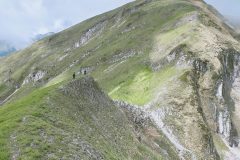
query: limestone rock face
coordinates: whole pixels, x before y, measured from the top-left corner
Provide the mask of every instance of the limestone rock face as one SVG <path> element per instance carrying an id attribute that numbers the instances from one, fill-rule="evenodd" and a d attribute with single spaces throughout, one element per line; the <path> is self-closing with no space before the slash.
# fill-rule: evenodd
<path id="1" fill-rule="evenodd" d="M 47 72 L 42 71 L 39 71 L 32 73 L 27 76 L 23 82 L 23 85 L 27 84 L 31 82 L 34 82 L 32 83 L 37 82 L 44 78 L 44 77 L 46 73 Z"/>
<path id="2" fill-rule="evenodd" d="M 97 24 L 91 28 L 86 31 L 85 32 L 80 38 L 77 42 L 74 43 L 74 48 L 78 48 L 87 43 L 89 43 L 87 42 L 93 38 L 95 37 L 93 36 L 98 36 L 103 30 L 106 23 L 107 22 L 101 22 Z"/>

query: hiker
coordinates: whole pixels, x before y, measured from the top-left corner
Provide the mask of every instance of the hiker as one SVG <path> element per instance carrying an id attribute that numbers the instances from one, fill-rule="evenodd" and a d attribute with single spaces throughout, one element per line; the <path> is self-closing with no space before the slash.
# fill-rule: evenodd
<path id="1" fill-rule="evenodd" d="M 87 73 L 86 69 L 85 71 L 84 69 L 84 75 L 88 74 Z"/>
<path id="2" fill-rule="evenodd" d="M 75 79 L 75 75 L 76 76 L 74 71 L 73 75 L 73 79 Z"/>

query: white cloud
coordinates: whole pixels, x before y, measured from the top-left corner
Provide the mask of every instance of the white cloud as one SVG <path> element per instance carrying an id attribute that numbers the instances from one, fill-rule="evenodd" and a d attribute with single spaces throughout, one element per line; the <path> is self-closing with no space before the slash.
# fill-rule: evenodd
<path id="1" fill-rule="evenodd" d="M 62 19 L 58 19 L 54 21 L 54 23 L 53 27 L 55 31 L 60 31 L 66 28 L 65 21 Z"/>
<path id="2" fill-rule="evenodd" d="M 32 17 L 41 17 L 43 13 L 45 10 L 44 6 L 43 5 L 43 1 L 41 0 L 22 0 L 17 2 L 21 3 L 20 4 L 20 6 L 25 13 L 26 14 Z"/>
<path id="3" fill-rule="evenodd" d="M 50 32 L 50 30 L 46 27 L 43 27 L 39 28 L 35 33 L 34 31 L 33 35 L 44 34 Z"/>

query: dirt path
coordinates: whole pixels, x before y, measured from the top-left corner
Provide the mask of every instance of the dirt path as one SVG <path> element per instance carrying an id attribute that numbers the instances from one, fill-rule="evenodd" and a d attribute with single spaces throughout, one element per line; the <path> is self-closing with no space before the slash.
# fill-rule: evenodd
<path id="1" fill-rule="evenodd" d="M 19 89 L 16 89 L 15 91 L 4 100 L 1 102 L 0 101 L 0 106 L 1 106 L 9 100 Z"/>

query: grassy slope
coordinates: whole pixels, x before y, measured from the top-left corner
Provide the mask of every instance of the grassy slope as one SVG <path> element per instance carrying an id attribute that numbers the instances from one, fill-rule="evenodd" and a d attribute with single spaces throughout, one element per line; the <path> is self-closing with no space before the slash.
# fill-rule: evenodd
<path id="1" fill-rule="evenodd" d="M 167 67 L 167 68 L 161 71 L 156 73 L 152 73 L 149 69 L 143 69 L 136 75 L 132 78 L 127 81 L 123 81 L 110 92 L 109 95 L 114 99 L 119 100 L 117 99 L 123 100 L 129 102 L 133 104 L 143 105 L 151 101 L 156 93 L 161 87 L 162 85 L 166 85 L 168 80 L 172 78 L 177 75 L 177 69 L 174 67 Z"/>
<path id="2" fill-rule="evenodd" d="M 161 33 L 161 29 L 166 30 L 164 27 L 167 23 L 172 24 L 187 13 L 196 9 L 194 7 L 184 1 L 175 2 L 168 0 L 159 2 L 159 1 L 148 3 L 141 1 L 131 3 L 123 7 L 105 14 L 93 18 L 53 36 L 45 39 L 24 50 L 19 53 L 6 58 L 1 64 L 0 98 L 3 99 L 13 91 L 16 83 L 22 83 L 23 79 L 30 73 L 39 70 L 43 70 L 48 72 L 45 81 L 54 77 L 60 74 L 67 69 L 68 71 L 63 73 L 63 75 L 58 76 L 54 83 L 59 82 L 66 79 L 66 77 L 70 77 L 73 71 L 78 71 L 81 66 L 91 66 L 95 67 L 95 71 L 91 74 L 99 81 L 100 85 L 106 92 L 110 92 L 120 85 L 125 80 L 125 87 L 118 91 L 125 92 L 129 92 L 124 88 L 131 84 L 132 79 L 142 72 L 147 71 L 148 73 L 148 77 L 159 75 L 161 79 L 160 73 L 153 73 L 149 67 L 150 60 L 149 55 L 152 49 L 154 40 L 154 35 Z M 72 50 L 63 61 L 58 61 L 59 57 L 65 56 L 64 50 L 70 47 L 77 41 L 84 31 L 102 21 L 107 21 L 105 28 L 101 34 L 82 47 Z M 122 53 L 127 53 L 130 51 L 136 52 L 134 56 L 129 58 L 115 62 L 109 61 L 115 56 Z M 137 101 L 143 97 L 127 97 L 130 101 L 138 104 L 142 104 L 148 102 L 151 96 L 152 89 L 151 86 L 145 86 L 149 88 L 149 94 L 145 100 L 139 102 Z M 11 83 L 4 83 L 3 81 L 8 79 L 8 73 L 9 69 L 13 71 L 10 77 L 12 79 Z M 114 65 L 117 66 L 110 72 L 103 71 Z M 126 100 L 126 96 L 122 97 L 113 94 L 112 97 Z M 78 62 L 71 68 L 68 66 L 78 59 Z M 81 57 L 90 51 L 90 55 L 84 58 Z M 97 62 L 99 66 L 95 66 Z M 121 65 L 122 61 L 125 62 Z"/>
<path id="3" fill-rule="evenodd" d="M 81 135 L 83 139 L 91 144 L 108 159 L 117 158 L 121 159 L 130 158 L 147 158 L 143 155 L 155 155 L 149 148 L 140 144 L 136 141 L 130 128 L 122 124 L 127 133 L 117 129 L 116 133 L 126 137 L 126 141 L 116 144 L 101 137 L 102 133 L 101 126 L 94 126 L 97 125 L 94 115 L 90 120 L 88 116 L 91 111 L 86 106 L 83 111 L 77 111 L 78 102 L 88 106 L 90 101 L 84 99 L 76 100 L 76 98 L 66 96 L 56 91 L 62 81 L 69 81 L 73 72 L 79 71 L 79 67 L 91 66 L 95 69 L 90 74 L 96 79 L 100 86 L 107 93 L 114 99 L 123 100 L 134 104 L 143 105 L 152 100 L 155 96 L 158 90 L 167 85 L 174 77 L 183 75 L 185 71 L 177 68 L 173 65 L 167 66 L 158 71 L 152 71 L 150 63 L 158 57 L 164 57 L 168 52 L 158 52 L 153 55 L 155 39 L 165 45 L 171 44 L 175 34 L 182 35 L 189 31 L 190 26 L 186 25 L 175 29 L 175 25 L 178 20 L 193 11 L 197 11 L 197 8 L 183 0 L 176 1 L 166 0 L 149 2 L 137 1 L 118 9 L 99 16 L 95 17 L 55 35 L 38 42 L 26 49 L 4 59 L 0 60 L 0 100 L 2 100 L 14 91 L 16 83 L 22 83 L 23 79 L 30 73 L 35 71 L 42 70 L 47 71 L 47 75 L 44 79 L 44 87 L 36 90 L 41 84 L 23 86 L 19 92 L 13 98 L 14 101 L 0 108 L 0 143 L 6 147 L 0 148 L 0 157 L 6 158 L 10 156 L 11 149 L 13 149 L 16 142 L 22 150 L 23 156 L 29 156 L 34 159 L 48 154 L 52 151 L 56 151 L 60 146 L 63 151 L 50 156 L 55 156 L 59 157 L 71 154 L 67 146 L 60 142 L 71 143 L 69 139 L 64 140 L 64 137 L 75 137 L 77 135 Z M 63 50 L 70 49 L 83 33 L 93 26 L 102 21 L 106 21 L 106 25 L 102 33 L 94 38 L 82 47 L 74 49 L 67 53 Z M 98 120 L 103 124 L 109 124 L 108 121 L 114 122 L 111 117 L 106 119 L 101 122 L 106 113 L 100 113 Z M 134 56 L 114 61 L 114 58 L 122 55 L 127 55 L 131 51 L 135 52 Z M 88 131 L 93 128 L 97 128 L 98 132 L 91 133 L 93 138 L 97 138 L 98 143 L 94 140 L 90 139 Z M 82 117 L 81 122 L 92 127 L 82 130 L 79 124 L 79 117 Z M 6 83 L 7 75 L 10 68 L 13 72 L 10 77 L 12 81 Z M 59 61 L 59 58 L 66 55 L 66 57 L 63 61 Z M 54 143 L 52 143 L 51 135 L 55 135 Z M 77 112 L 82 112 L 77 117 L 74 117 Z M 113 110 L 109 115 L 116 114 Z M 116 147 L 120 149 L 122 153 L 116 150 Z M 115 127 L 103 128 L 107 130 Z M 130 148 L 132 153 L 126 152 Z M 82 57 L 88 52 L 88 56 Z M 70 135 L 72 131 L 76 135 Z M 118 126 L 117 122 L 112 124 Z M 91 115 L 99 114 L 95 112 Z M 19 136 L 15 135 L 20 132 Z M 69 66 L 74 63 L 72 67 Z"/>
<path id="4" fill-rule="evenodd" d="M 188 12 L 194 10 L 194 7 L 181 1 L 178 3 L 166 0 L 161 2 L 146 3 L 142 1 L 135 2 L 113 11 L 96 17 L 86 21 L 67 30 L 38 42 L 26 49 L 1 60 L 0 75 L 0 97 L 2 100 L 14 91 L 17 83 L 21 84 L 26 76 L 34 71 L 43 70 L 48 72 L 47 76 L 44 78 L 44 82 L 50 81 L 44 87 L 37 89 L 40 84 L 31 84 L 23 86 L 16 94 L 13 98 L 13 102 L 7 104 L 0 108 L 0 141 L 1 145 L 0 152 L 1 159 L 6 159 L 12 156 L 19 156 L 24 159 L 33 159 L 40 158 L 45 159 L 47 155 L 54 158 L 58 157 L 74 155 L 79 148 L 72 147 L 70 151 L 68 144 L 74 143 L 69 140 L 79 136 L 85 141 L 92 145 L 107 159 L 145 159 L 149 156 L 161 159 L 161 157 L 155 155 L 154 151 L 145 145 L 138 143 L 124 116 L 118 117 L 123 114 L 112 107 L 112 111 L 97 113 L 93 111 L 95 106 L 85 99 L 75 99 L 64 95 L 55 90 L 60 86 L 57 83 L 69 80 L 73 71 L 78 71 L 81 66 L 94 66 L 95 70 L 91 74 L 99 83 L 101 87 L 113 98 L 141 105 L 150 101 L 154 96 L 156 89 L 167 83 L 170 78 L 177 72 L 176 68 L 170 66 L 159 72 L 153 72 L 148 64 L 150 63 L 149 54 L 152 50 L 154 39 L 154 35 L 161 32 L 161 28 L 167 23 L 172 23 Z M 58 61 L 59 57 L 65 56 L 64 50 L 72 46 L 82 33 L 99 22 L 104 20 L 108 22 L 102 34 L 96 37 L 84 46 L 72 50 L 63 61 Z M 128 53 L 130 50 L 136 53 L 133 57 L 114 62 L 110 61 L 114 56 L 124 53 Z M 85 105 L 84 109 L 79 111 L 77 107 L 79 103 Z M 11 81 L 7 82 L 9 69 L 13 72 L 10 76 Z M 82 158 L 88 158 L 89 154 L 79 153 Z M 156 143 L 165 144 L 165 142 L 158 137 Z M 72 68 L 68 66 L 78 59 L 79 61 Z M 81 57 L 89 51 L 91 55 L 84 58 Z M 170 148 L 165 150 L 172 150 L 171 145 L 162 145 Z M 112 71 L 105 71 L 113 66 L 115 66 Z M 174 156 L 173 150 L 169 156 Z M 108 134 L 104 132 L 111 130 Z M 112 140 L 116 138 L 116 143 Z M 136 11 L 132 9 L 137 7 Z M 119 23 L 116 19 L 120 19 Z M 76 111 L 79 115 L 75 115 Z M 122 124 L 122 128 L 118 126 Z M 100 124 L 96 123 L 98 120 Z"/>
<path id="5" fill-rule="evenodd" d="M 73 159 L 74 157 L 80 159 L 86 159 L 90 158 L 95 159 L 99 158 L 112 159 L 145 159 L 150 156 L 153 159 L 162 159 L 153 150 L 138 141 L 125 115 L 118 108 L 113 105 L 112 101 L 101 92 L 95 82 L 89 78 L 84 78 L 79 80 L 73 81 L 67 84 L 55 85 L 45 88 L 38 89 L 29 95 L 13 103 L 6 105 L 0 109 L 0 146 L 0 159 L 4 160 L 14 156 L 23 159 L 57 159 L 61 157 L 64 159 Z M 158 137 L 158 141 L 162 143 L 165 141 Z"/>

